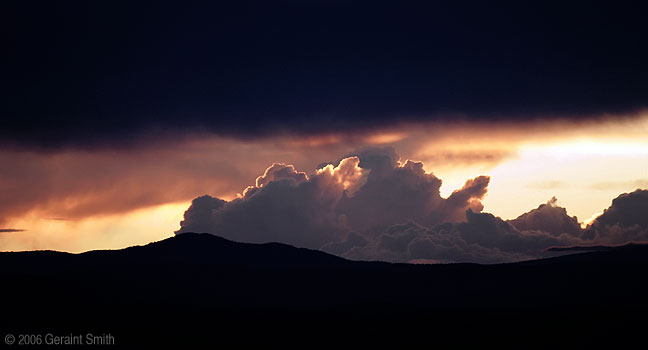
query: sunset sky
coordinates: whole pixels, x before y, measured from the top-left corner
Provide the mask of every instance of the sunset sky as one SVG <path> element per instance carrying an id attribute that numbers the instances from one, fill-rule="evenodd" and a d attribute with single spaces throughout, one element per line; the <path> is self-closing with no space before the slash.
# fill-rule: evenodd
<path id="1" fill-rule="evenodd" d="M 305 182 L 323 181 L 326 171 L 343 187 L 334 201 L 360 190 L 378 168 L 363 167 L 363 149 L 399 155 L 395 172 L 422 162 L 424 172 L 441 180 L 440 195 L 447 200 L 469 180 L 485 174 L 490 178 L 478 194 L 471 194 L 453 214 L 428 224 L 409 218 L 429 229 L 444 222 L 464 221 L 467 207 L 509 221 L 555 198 L 585 228 L 621 194 L 648 188 L 648 54 L 645 43 L 646 28 L 638 11 L 630 7 L 564 6 L 558 10 L 541 6 L 447 5 L 371 2 L 316 1 L 307 3 L 284 1 L 203 6 L 139 5 L 51 3 L 39 8 L 11 4 L 3 13 L 2 39 L 9 56 L 3 57 L 0 141 L 0 251 L 50 249 L 73 252 L 127 247 L 173 236 L 194 198 L 206 195 L 239 204 L 267 189 L 257 177 L 274 175 L 266 170 L 275 163 L 294 166 L 290 174 L 304 173 Z M 344 217 L 342 236 L 361 227 L 375 227 L 372 221 L 354 224 L 351 210 Z"/>

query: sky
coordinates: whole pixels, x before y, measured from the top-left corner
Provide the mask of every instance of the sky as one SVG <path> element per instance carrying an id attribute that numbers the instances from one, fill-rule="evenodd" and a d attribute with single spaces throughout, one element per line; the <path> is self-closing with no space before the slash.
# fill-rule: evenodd
<path id="1" fill-rule="evenodd" d="M 361 259 L 498 262 L 538 257 L 538 252 L 553 245 L 618 244 L 644 239 L 644 222 L 608 221 L 618 207 L 612 201 L 626 192 L 644 209 L 642 189 L 648 189 L 648 50 L 643 43 L 646 32 L 639 11 L 626 4 L 489 3 L 423 4 L 411 2 L 244 1 L 231 4 L 166 3 L 46 3 L 35 6 L 21 2 L 2 4 L 2 43 L 8 53 L 2 57 L 0 152 L 0 251 L 48 249 L 76 252 L 144 244 L 195 228 L 241 241 L 279 241 Z M 567 210 L 533 225 L 512 220 L 541 206 Z M 492 232 L 517 239 L 512 250 L 496 235 L 472 236 L 472 224 L 505 227 Z M 565 233 L 546 228 L 546 221 L 571 222 Z M 397 237 L 408 237 L 406 253 L 388 244 Z M 582 232 L 570 226 L 573 215 Z M 240 217 L 260 223 L 251 226 Z"/>

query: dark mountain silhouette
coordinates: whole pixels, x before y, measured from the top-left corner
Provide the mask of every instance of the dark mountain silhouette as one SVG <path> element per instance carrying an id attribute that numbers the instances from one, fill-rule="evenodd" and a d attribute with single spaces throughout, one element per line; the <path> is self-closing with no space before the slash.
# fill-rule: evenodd
<path id="1" fill-rule="evenodd" d="M 282 244 L 247 244 L 234 242 L 208 234 L 188 233 L 147 245 L 112 251 L 95 251 L 79 254 L 45 251 L 0 253 L 3 307 L 0 328 L 4 333 L 113 334 L 117 344 L 192 346 L 203 342 L 218 346 L 226 343 L 292 346 L 296 347 L 404 344 L 418 343 L 434 347 L 440 344 L 458 345 L 490 343 L 501 346 L 527 347 L 557 345 L 597 346 L 610 341 L 617 345 L 639 339 L 648 320 L 648 246 L 638 244 L 515 264 L 485 265 L 472 264 L 420 265 L 350 261 L 318 251 L 296 248 Z"/>

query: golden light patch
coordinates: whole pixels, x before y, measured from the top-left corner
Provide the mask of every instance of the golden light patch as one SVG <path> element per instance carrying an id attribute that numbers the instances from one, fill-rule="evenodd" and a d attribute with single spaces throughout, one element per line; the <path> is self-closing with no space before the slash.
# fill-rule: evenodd
<path id="1" fill-rule="evenodd" d="M 118 215 L 106 215 L 75 220 L 49 219 L 32 214 L 12 220 L 11 224 L 24 229 L 26 231 L 0 235 L 0 251 L 46 250 L 53 250 L 71 252 L 79 252 L 102 249 L 118 249 L 130 246 L 146 244 L 153 241 L 157 241 L 173 236 L 173 231 L 178 228 L 184 212 L 190 204 L 186 202 L 181 202 L 146 208 Z"/>
<path id="2" fill-rule="evenodd" d="M 603 212 L 599 212 L 592 215 L 592 216 L 582 222 L 581 223 L 581 228 L 585 229 L 588 226 L 597 218 L 601 215 L 603 214 Z"/>

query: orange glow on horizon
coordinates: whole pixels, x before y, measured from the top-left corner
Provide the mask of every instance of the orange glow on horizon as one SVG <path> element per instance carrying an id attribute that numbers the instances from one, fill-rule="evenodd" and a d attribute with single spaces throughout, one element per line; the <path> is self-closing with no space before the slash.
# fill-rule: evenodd
<path id="1" fill-rule="evenodd" d="M 48 219 L 32 214 L 11 221 L 10 225 L 22 228 L 26 231 L 0 235 L 0 251 L 49 250 L 53 250 L 77 253 L 91 250 L 114 249 L 119 249 L 135 245 L 141 245 L 171 237 L 174 231 L 178 228 L 184 212 L 190 204 L 186 202 L 180 202 L 140 209 L 123 214 L 100 216 L 74 220 Z"/>
<path id="2" fill-rule="evenodd" d="M 305 137 L 281 135 L 253 140 L 241 140 L 212 136 L 188 138 L 165 146 L 162 141 L 154 147 L 123 151 L 80 151 L 68 150 L 52 153 L 0 151 L 0 162 L 13 165 L 0 174 L 0 190 L 7 199 L 0 209 L 1 226 L 28 230 L 0 234 L 0 250 L 53 249 L 75 252 L 91 249 L 118 248 L 172 236 L 192 198 L 206 194 L 229 200 L 235 198 L 273 163 L 290 164 L 309 175 L 316 172 L 319 164 L 336 160 L 361 147 L 394 147 L 403 164 L 406 159 L 423 162 L 425 171 L 442 179 L 441 196 L 446 197 L 465 184 L 466 180 L 481 175 L 489 175 L 491 179 L 483 210 L 506 219 L 512 219 L 556 196 L 571 215 L 575 215 L 586 225 L 595 214 L 602 212 L 620 194 L 648 185 L 648 115 L 639 118 L 578 123 L 554 121 L 522 124 L 452 123 L 421 123 L 356 133 L 352 132 Z M 340 177 L 343 188 L 351 188 L 358 181 Z M 47 218 L 75 219 L 71 220 L 51 220 Z"/>

